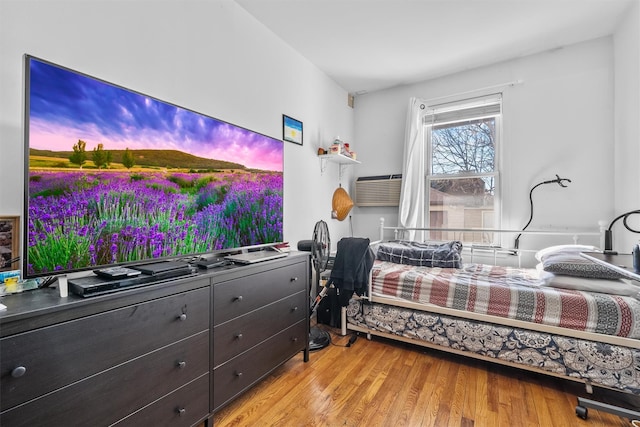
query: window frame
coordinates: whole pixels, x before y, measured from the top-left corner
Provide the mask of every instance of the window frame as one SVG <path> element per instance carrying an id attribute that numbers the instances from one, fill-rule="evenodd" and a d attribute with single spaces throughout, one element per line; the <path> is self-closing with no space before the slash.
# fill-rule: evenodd
<path id="1" fill-rule="evenodd" d="M 503 101 L 502 92 L 474 98 L 462 99 L 449 103 L 430 106 L 424 109 L 422 113 L 423 135 L 425 146 L 424 154 L 425 186 L 425 195 L 423 222 L 423 227 L 431 228 L 431 181 L 446 179 L 460 179 L 492 177 L 494 181 L 493 208 L 493 229 L 500 229 L 502 220 L 502 187 L 501 176 L 502 166 L 501 159 L 502 148 L 504 144 L 502 128 L 503 118 Z M 489 117 L 493 117 L 495 121 L 493 172 L 480 173 L 472 172 L 466 172 L 449 174 L 432 172 L 433 158 L 432 132 L 434 127 L 450 124 L 461 123 Z M 501 233 L 490 233 L 494 236 L 489 236 L 485 233 L 468 233 L 460 232 L 454 234 L 456 239 L 467 243 L 484 244 L 499 246 L 501 242 Z M 498 106 L 499 112 L 483 112 L 482 109 L 477 110 L 478 115 L 471 114 L 467 116 L 463 113 L 459 117 L 455 118 L 455 112 L 469 109 L 471 105 L 480 104 L 484 102 Z M 451 240 L 451 233 L 447 236 L 441 233 L 428 232 L 428 238 Z M 452 118 L 439 122 L 429 119 L 437 116 L 439 110 L 449 114 L 441 116 Z M 484 211 L 481 217 L 485 217 Z"/>

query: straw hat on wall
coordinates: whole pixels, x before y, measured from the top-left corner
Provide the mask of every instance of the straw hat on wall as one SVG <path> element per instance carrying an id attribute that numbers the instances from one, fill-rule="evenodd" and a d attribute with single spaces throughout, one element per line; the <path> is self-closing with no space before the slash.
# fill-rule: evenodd
<path id="1" fill-rule="evenodd" d="M 332 218 L 338 219 L 339 221 L 343 221 L 347 216 L 354 204 L 353 200 L 350 197 L 346 191 L 342 187 L 338 187 L 334 192 L 332 200 Z"/>

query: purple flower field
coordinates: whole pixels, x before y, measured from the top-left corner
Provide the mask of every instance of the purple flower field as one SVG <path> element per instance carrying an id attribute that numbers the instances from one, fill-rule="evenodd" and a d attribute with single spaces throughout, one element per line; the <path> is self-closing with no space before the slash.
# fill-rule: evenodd
<path id="1" fill-rule="evenodd" d="M 31 170 L 29 183 L 28 248 L 27 267 L 30 274 L 34 274 L 81 269 L 104 265 L 194 254 L 244 246 L 282 241 L 283 199 L 283 182 L 281 173 L 154 173 L 64 171 L 60 172 Z"/>

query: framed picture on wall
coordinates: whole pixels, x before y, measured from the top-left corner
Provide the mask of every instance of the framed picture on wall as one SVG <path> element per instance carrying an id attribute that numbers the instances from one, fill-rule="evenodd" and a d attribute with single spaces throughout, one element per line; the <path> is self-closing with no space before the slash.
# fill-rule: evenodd
<path id="1" fill-rule="evenodd" d="M 19 223 L 19 216 L 0 216 L 0 271 L 14 270 L 18 268 L 20 241 L 19 232 L 20 228 Z"/>
<path id="2" fill-rule="evenodd" d="M 303 145 L 303 123 L 300 121 L 283 114 L 283 140 L 291 142 L 301 145 Z"/>

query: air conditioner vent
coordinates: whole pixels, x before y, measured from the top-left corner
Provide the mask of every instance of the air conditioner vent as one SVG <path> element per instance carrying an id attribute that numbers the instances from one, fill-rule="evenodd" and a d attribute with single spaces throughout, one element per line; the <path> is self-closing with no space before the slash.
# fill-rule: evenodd
<path id="1" fill-rule="evenodd" d="M 402 177 L 401 174 L 392 175 L 370 176 L 357 178 L 355 186 L 355 204 L 360 207 L 365 206 L 398 206 L 400 197 Z"/>

